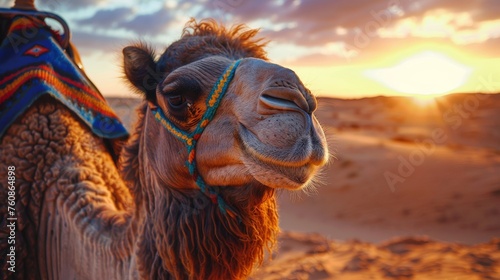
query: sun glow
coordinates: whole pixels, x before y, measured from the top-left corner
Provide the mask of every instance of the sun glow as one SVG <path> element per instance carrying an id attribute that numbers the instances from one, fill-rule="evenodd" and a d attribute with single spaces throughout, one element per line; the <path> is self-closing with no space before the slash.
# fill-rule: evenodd
<path id="1" fill-rule="evenodd" d="M 441 53 L 429 51 L 425 51 L 414 55 L 403 60 L 392 67 L 368 70 L 364 72 L 366 76 L 384 85 L 389 88 L 401 93 L 413 95 L 440 95 L 448 93 L 466 83 L 473 69 L 464 65 Z"/>
<path id="2" fill-rule="evenodd" d="M 415 104 L 420 106 L 421 107 L 428 107 L 432 106 L 436 104 L 436 99 L 434 98 L 441 95 L 414 95 L 416 96 L 412 96 L 411 99 Z"/>

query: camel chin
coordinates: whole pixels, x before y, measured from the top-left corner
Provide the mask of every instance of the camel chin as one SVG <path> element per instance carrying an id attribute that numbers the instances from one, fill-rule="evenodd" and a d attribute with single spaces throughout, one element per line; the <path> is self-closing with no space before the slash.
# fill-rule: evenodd
<path id="1" fill-rule="evenodd" d="M 276 147 L 270 144 L 259 141 L 258 136 L 244 128 L 240 128 L 240 138 L 242 139 L 243 159 L 244 164 L 253 178 L 267 187 L 279 189 L 298 190 L 308 186 L 320 167 L 326 163 L 327 159 L 326 145 L 315 145 L 314 142 L 322 141 L 319 135 L 315 135 L 315 132 L 311 133 L 305 133 L 298 136 L 291 146 L 287 147 Z"/>
<path id="2" fill-rule="evenodd" d="M 277 189 L 298 190 L 302 189 L 309 185 L 317 170 L 317 168 L 311 165 L 307 165 L 300 167 L 287 167 L 276 165 L 275 166 L 269 165 L 264 165 L 260 162 L 256 162 L 253 157 L 246 162 L 253 177 L 256 180 L 260 183 L 268 187 Z"/>

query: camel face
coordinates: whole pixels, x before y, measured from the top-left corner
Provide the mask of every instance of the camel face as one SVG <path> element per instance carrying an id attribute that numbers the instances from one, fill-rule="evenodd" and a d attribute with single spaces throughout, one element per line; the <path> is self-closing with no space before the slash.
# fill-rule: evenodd
<path id="1" fill-rule="evenodd" d="M 300 189 L 309 183 L 319 167 L 326 164 L 328 153 L 324 134 L 313 113 L 317 106 L 315 98 L 304 86 L 294 72 L 289 69 L 256 58 L 245 58 L 240 63 L 213 120 L 210 122 L 198 141 L 196 159 L 199 171 L 207 184 L 214 186 L 240 186 L 258 182 L 272 188 Z M 167 75 L 157 88 L 156 97 L 157 103 L 168 119 L 180 129 L 189 132 L 197 125 L 206 109 L 206 100 L 214 84 L 233 61 L 217 55 L 199 60 L 179 68 Z M 172 165 L 164 170 L 171 170 L 183 165 L 172 161 Z M 187 158 L 187 154 L 176 158 L 183 161 Z M 165 149 L 172 149 L 171 145 Z M 180 146 L 174 148 L 182 150 Z"/>
<path id="2" fill-rule="evenodd" d="M 208 185 L 235 187 L 255 184 L 275 188 L 300 189 L 307 185 L 320 167 L 326 163 L 328 154 L 324 133 L 313 114 L 317 106 L 315 98 L 292 70 L 268 62 L 261 41 L 253 38 L 258 32 L 240 25 L 227 29 L 211 21 L 186 26 L 182 38 L 170 45 L 158 59 L 152 50 L 142 44 L 124 48 L 124 71 L 131 84 L 144 95 L 148 105 L 144 127 L 147 132 L 147 158 L 161 184 L 177 188 L 198 188 L 186 167 L 188 156 L 184 143 L 166 130 L 154 117 L 158 108 L 164 114 L 166 119 L 177 128 L 188 133 L 196 129 L 207 108 L 206 100 L 215 84 L 228 66 L 237 60 L 241 61 L 214 116 L 196 143 L 196 170 Z"/>

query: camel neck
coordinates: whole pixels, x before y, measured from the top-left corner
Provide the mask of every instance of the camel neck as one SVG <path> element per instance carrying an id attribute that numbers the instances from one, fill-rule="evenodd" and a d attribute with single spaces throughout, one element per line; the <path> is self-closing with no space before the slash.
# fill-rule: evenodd
<path id="1" fill-rule="evenodd" d="M 138 227 L 135 239 L 135 262 L 131 265 L 137 268 L 139 276 L 150 279 L 242 279 L 249 275 L 255 264 L 262 262 L 265 251 L 273 249 L 278 231 L 278 220 L 274 190 L 259 184 L 245 186 L 221 188 L 221 194 L 226 202 L 231 204 L 240 215 L 240 221 L 222 213 L 217 204 L 212 203 L 209 198 L 195 188 L 187 189 L 174 188 L 157 172 L 150 154 L 145 153 L 149 144 L 145 127 L 147 107 L 145 103 L 139 112 L 138 127 L 122 154 L 123 177 L 128 183 L 135 200 L 138 220 L 133 224 Z M 172 144 L 171 149 L 179 148 Z M 131 233 L 135 228 L 131 227 Z"/>
<path id="2" fill-rule="evenodd" d="M 138 254 L 137 265 L 140 275 L 147 278 L 160 279 L 243 279 L 250 274 L 255 265 L 263 261 L 265 250 L 272 251 L 278 230 L 278 218 L 276 212 L 276 203 L 273 189 L 256 189 L 252 186 L 243 186 L 240 191 L 239 203 L 236 198 L 236 192 L 229 194 L 225 194 L 225 199 L 238 205 L 237 212 L 242 213 L 241 221 L 236 220 L 221 212 L 218 206 L 214 204 L 204 195 L 196 189 L 186 190 L 178 190 L 172 189 L 167 186 L 146 186 L 148 193 L 143 195 L 146 201 L 143 227 L 136 245 Z M 154 178 L 146 181 L 155 182 Z"/>

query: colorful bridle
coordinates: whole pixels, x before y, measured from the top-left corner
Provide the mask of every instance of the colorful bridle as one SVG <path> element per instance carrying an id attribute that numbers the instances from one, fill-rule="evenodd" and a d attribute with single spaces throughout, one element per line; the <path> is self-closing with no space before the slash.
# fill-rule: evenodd
<path id="1" fill-rule="evenodd" d="M 184 142 L 187 147 L 188 157 L 186 164 L 191 175 L 202 192 L 209 197 L 214 204 L 217 204 L 221 212 L 229 215 L 232 217 L 237 217 L 236 213 L 230 206 L 226 204 L 224 200 L 219 193 L 218 188 L 207 185 L 200 174 L 198 172 L 196 164 L 196 145 L 202 133 L 210 121 L 214 118 L 216 111 L 219 106 L 221 101 L 224 96 L 238 66 L 241 60 L 237 60 L 228 67 L 216 82 L 207 98 L 206 105 L 207 108 L 202 118 L 194 130 L 189 133 L 178 128 L 170 121 L 166 117 L 160 108 L 156 108 L 152 110 L 154 114 L 155 119 L 161 123 L 168 131 L 183 142 Z"/>

